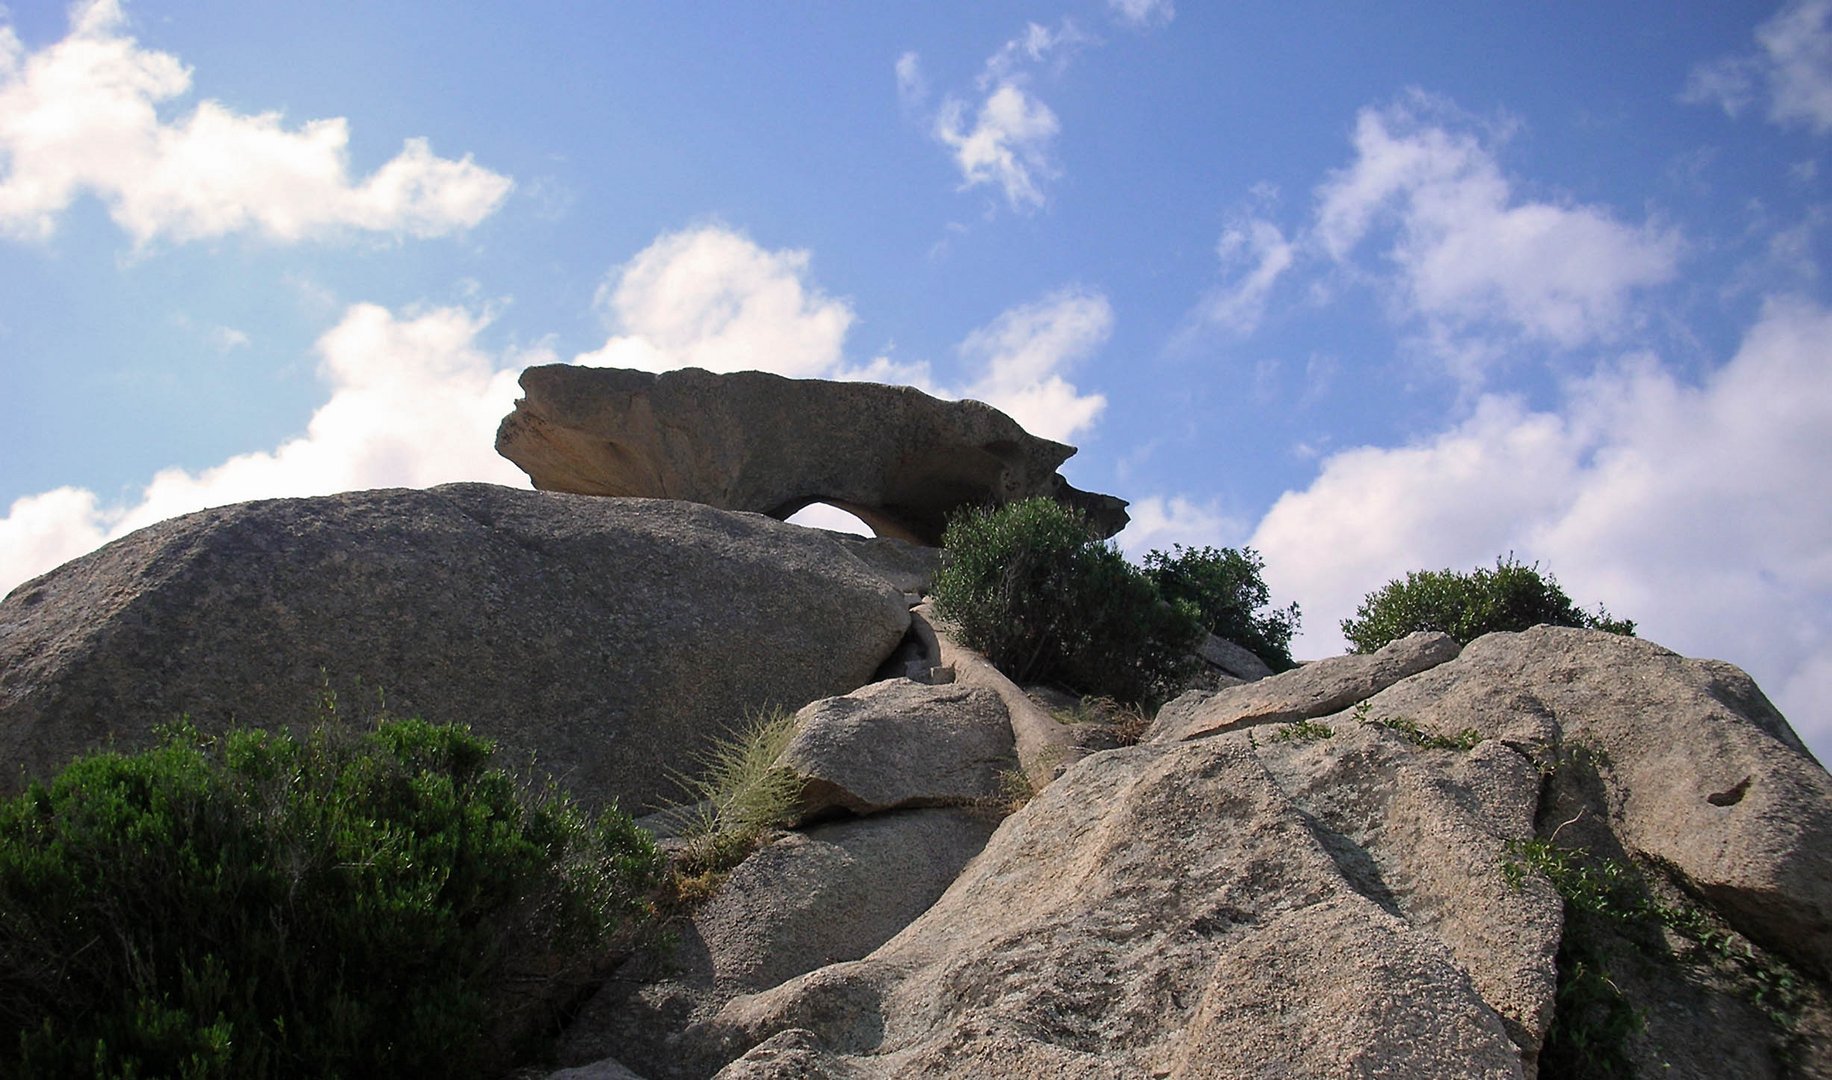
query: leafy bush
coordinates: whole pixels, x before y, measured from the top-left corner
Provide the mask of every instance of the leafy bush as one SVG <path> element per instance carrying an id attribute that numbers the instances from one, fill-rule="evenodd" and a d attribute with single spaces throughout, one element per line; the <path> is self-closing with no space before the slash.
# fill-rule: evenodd
<path id="1" fill-rule="evenodd" d="M 1368 653 L 1417 630 L 1442 631 L 1463 644 L 1495 631 L 1521 631 L 1540 624 L 1597 629 L 1632 636 L 1636 625 L 1631 621 L 1614 619 L 1601 606 L 1594 615 L 1577 608 L 1550 574 L 1540 574 L 1537 564 L 1525 565 L 1510 558 L 1498 559 L 1495 569 L 1479 568 L 1467 574 L 1450 571 L 1414 571 L 1364 598 L 1354 617 L 1341 622 L 1342 631 L 1355 652 Z"/>
<path id="2" fill-rule="evenodd" d="M 944 563 L 932 590 L 939 609 L 956 623 L 965 642 L 1018 682 L 1055 682 L 1084 694 L 1107 695 L 1126 701 L 1154 700 L 1166 694 L 1188 667 L 1188 652 L 1201 631 L 1193 605 L 1164 603 L 1151 579 L 1126 561 L 1115 547 L 1094 537 L 1082 513 L 1049 499 L 1036 498 L 992 509 L 972 509 L 955 516 L 944 533 Z"/>
<path id="3" fill-rule="evenodd" d="M 491 763 L 494 745 L 461 727 L 398 719 L 365 734 L 326 725 L 303 737 L 248 729 L 212 739 L 181 723 L 145 753 L 95 753 L 0 806 L 0 1073 L 19 1076 L 200 1077 L 477 1074 L 506 1065 L 504 1035 L 538 1009 L 539 989 L 573 977 L 619 925 L 642 913 L 661 864 L 648 836 L 614 810 L 593 818 L 551 790 L 535 791 Z"/>
<path id="4" fill-rule="evenodd" d="M 1191 603 L 1199 613 L 1199 621 L 1208 631 L 1252 651 L 1276 672 L 1294 668 L 1289 646 L 1300 621 L 1299 605 L 1265 611 L 1271 596 L 1262 578 L 1264 561 L 1254 549 L 1185 548 L 1175 544 L 1171 555 L 1155 549 L 1144 556 L 1143 566 L 1165 600 Z"/>

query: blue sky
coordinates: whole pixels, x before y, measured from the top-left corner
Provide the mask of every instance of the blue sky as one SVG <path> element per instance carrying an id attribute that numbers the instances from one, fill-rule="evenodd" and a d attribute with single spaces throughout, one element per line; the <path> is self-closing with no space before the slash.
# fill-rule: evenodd
<path id="1" fill-rule="evenodd" d="M 1475 568 L 1509 552 L 1552 571 L 1577 601 L 1636 619 L 1652 641 L 1745 666 L 1825 758 L 1832 735 L 1832 299 L 1827 287 L 1832 99 L 1832 1 L 1648 6 L 1606 2 L 1473 5 L 1115 0 L 1000 3 L 491 5 L 483 12 L 369 0 L 302 5 L 94 1 L 10 6 L 0 33 L 0 366 L 8 427 L 0 468 L 0 590 L 160 517 L 241 499 L 467 479 L 526 484 L 490 447 L 523 366 L 560 361 L 882 379 L 992 401 L 1038 433 L 1079 445 L 1069 479 L 1134 501 L 1125 548 L 1248 543 L 1263 553 L 1276 602 L 1302 605 L 1301 656 L 1340 651 L 1338 624 L 1367 592 L 1412 568 Z"/>

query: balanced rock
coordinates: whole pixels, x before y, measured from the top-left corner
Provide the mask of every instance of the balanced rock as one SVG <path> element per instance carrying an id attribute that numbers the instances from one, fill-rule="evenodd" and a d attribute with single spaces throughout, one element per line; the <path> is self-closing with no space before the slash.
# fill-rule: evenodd
<path id="1" fill-rule="evenodd" d="M 1127 522 L 1124 500 L 1074 489 L 1056 470 L 1075 448 L 1031 435 L 1004 413 L 977 400 L 941 401 L 910 387 L 788 378 L 756 371 L 722 374 L 690 368 L 660 373 L 550 364 L 524 370 L 520 380 L 524 395 L 499 427 L 497 450 L 529 474 L 536 489 L 584 494 L 682 499 L 785 519 L 811 503 L 824 502 L 852 513 L 881 535 L 937 546 L 949 514 L 961 506 L 1003 503 L 1045 495 L 1084 510 L 1101 537 L 1115 535 Z"/>
<path id="2" fill-rule="evenodd" d="M 663 777 L 689 764 L 722 730 L 768 703 L 793 708 L 867 683 L 910 626 L 905 597 L 833 535 L 683 502 L 591 498 L 462 484 L 250 503 L 196 513 L 151 526 L 18 587 L 0 605 L 0 785 L 48 773 L 76 754 L 113 740 L 128 748 L 146 742 L 153 727 L 187 714 L 202 730 L 312 722 L 326 687 L 340 693 L 344 714 L 363 719 L 382 697 L 391 713 L 467 723 L 517 756 L 530 753 L 588 803 L 617 799 L 630 810 L 672 793 Z"/>

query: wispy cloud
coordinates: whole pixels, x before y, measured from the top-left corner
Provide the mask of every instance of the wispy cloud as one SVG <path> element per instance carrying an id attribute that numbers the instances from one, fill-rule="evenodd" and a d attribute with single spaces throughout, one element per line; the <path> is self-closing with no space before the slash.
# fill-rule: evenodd
<path id="1" fill-rule="evenodd" d="M 1637 294 L 1675 278 L 1684 245 L 1678 231 L 1656 222 L 1625 223 L 1607 207 L 1570 200 L 1523 198 L 1500 165 L 1493 143 L 1506 141 L 1506 125 L 1480 124 L 1446 101 L 1415 91 L 1393 104 L 1360 110 L 1353 135 L 1354 158 L 1318 185 L 1313 218 L 1290 238 L 1267 216 L 1264 204 L 1229 225 L 1217 247 L 1225 279 L 1196 306 L 1191 323 L 1221 327 L 1243 337 L 1258 328 L 1277 283 L 1301 268 L 1346 271 L 1348 280 L 1371 285 L 1384 295 L 1396 320 L 1465 383 L 1480 386 L 1493 359 L 1522 344 L 1566 349 L 1617 340 L 1634 325 Z"/>
<path id="2" fill-rule="evenodd" d="M 929 124 L 930 135 L 949 150 L 965 191 L 985 185 L 998 189 L 1011 210 L 1030 213 L 1047 203 L 1046 183 L 1061 174 L 1053 156 L 1053 144 L 1062 127 L 1059 118 L 1032 88 L 1039 71 L 1060 76 L 1078 50 L 1100 43 L 1066 18 L 1053 28 L 1034 22 L 988 57 L 975 80 L 975 94 L 944 94 Z M 927 102 L 928 88 L 916 53 L 906 52 L 895 62 L 900 101 L 907 111 Z"/>
<path id="3" fill-rule="evenodd" d="M 1732 359 L 1700 385 L 1687 384 L 1645 353 L 1566 386 L 1561 409 L 1537 412 L 1508 397 L 1484 395 L 1466 421 L 1407 446 L 1358 448 L 1331 454 L 1308 489 L 1284 495 L 1259 524 L 1252 543 L 1266 554 L 1269 584 L 1298 597 L 1306 613 L 1305 649 L 1313 654 L 1342 648 L 1337 626 L 1366 593 L 1411 569 L 1480 566 L 1509 551 L 1545 562 L 1575 599 L 1639 621 L 1647 637 L 1691 654 L 1727 657 L 1749 667 L 1810 739 L 1832 737 L 1832 720 L 1820 705 L 1832 692 L 1832 572 L 1824 541 L 1832 532 L 1832 503 L 1819 494 L 1832 463 L 1832 369 L 1825 364 L 1825 342 L 1832 339 L 1832 312 L 1802 299 L 1770 301 Z"/>
<path id="4" fill-rule="evenodd" d="M 919 54 L 914 51 L 907 51 L 900 55 L 895 64 L 895 69 L 899 102 L 906 111 L 916 112 L 926 106 L 929 96 L 929 86 L 922 68 Z"/>
<path id="5" fill-rule="evenodd" d="M 36 52 L 27 52 L 9 26 L 0 31 L 0 233 L 39 240 L 53 234 L 60 216 L 83 193 L 96 196 L 139 246 L 162 238 L 181 242 L 245 232 L 288 243 L 354 229 L 430 238 L 471 227 L 496 210 L 511 189 L 511 181 L 472 162 L 436 157 L 425 139 L 407 138 L 400 153 L 359 183 L 349 176 L 349 124 L 344 118 L 313 120 L 289 129 L 277 112 L 241 115 L 214 101 L 204 100 L 182 119 L 163 120 L 157 109 L 191 90 L 191 72 L 174 55 L 142 49 L 126 32 L 126 19 L 118 0 L 89 0 L 72 7 L 69 36 Z"/>
<path id="6" fill-rule="evenodd" d="M 1175 9 L 1172 0 L 1108 0 L 1107 7 L 1117 21 L 1134 29 L 1165 25 L 1174 19 Z"/>
<path id="7" fill-rule="evenodd" d="M 1399 302 L 1435 334 L 1449 339 L 1464 331 L 1497 327 L 1510 329 L 1531 340 L 1567 347 L 1613 338 L 1624 326 L 1629 297 L 1638 289 L 1673 279 L 1682 247 L 1677 233 L 1653 223 L 1630 226 L 1601 206 L 1519 198 L 1494 155 L 1474 132 L 1428 118 L 1449 111 L 1447 104 L 1418 94 L 1395 105 L 1360 112 L 1354 134 L 1356 159 L 1321 186 L 1314 234 L 1323 249 L 1340 262 L 1370 240 L 1382 247 L 1383 260 L 1398 270 Z"/>
<path id="8" fill-rule="evenodd" d="M 1832 130 L 1832 0 L 1794 0 L 1756 28 L 1754 35 L 1758 48 L 1754 52 L 1717 58 L 1694 66 L 1681 93 L 1681 100 L 1693 104 L 1716 104 L 1733 117 L 1766 95 L 1769 120 L 1782 125 L 1801 124 L 1822 135 Z"/>
<path id="9" fill-rule="evenodd" d="M 1059 121 L 1048 107 L 1014 83 L 1002 83 L 986 97 L 969 123 L 967 102 L 955 97 L 944 102 L 933 127 L 936 138 L 951 149 L 962 177 L 963 190 L 986 184 L 995 185 L 1003 194 L 1010 209 L 1030 211 L 1045 204 L 1043 182 L 1059 174 L 1050 157 L 1050 145 L 1060 129 Z"/>
<path id="10" fill-rule="evenodd" d="M 1271 221 L 1256 218 L 1237 221 L 1228 227 L 1217 244 L 1217 251 L 1226 279 L 1223 284 L 1212 290 L 1200 305 L 1199 314 L 1202 321 L 1241 336 L 1252 334 L 1263 318 L 1271 291 L 1277 282 L 1294 264 L 1297 249 Z"/>

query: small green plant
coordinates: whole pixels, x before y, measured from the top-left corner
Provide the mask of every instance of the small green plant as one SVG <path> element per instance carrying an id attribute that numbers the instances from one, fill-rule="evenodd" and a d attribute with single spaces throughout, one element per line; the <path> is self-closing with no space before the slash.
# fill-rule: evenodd
<path id="1" fill-rule="evenodd" d="M 802 784 L 793 772 L 777 764 L 798 729 L 795 713 L 778 706 L 756 712 L 701 754 L 699 773 L 675 777 L 689 797 L 680 812 L 687 818 L 681 834 L 686 842 L 679 871 L 687 877 L 721 874 L 741 862 L 770 830 L 789 823 L 802 793 Z"/>
<path id="2" fill-rule="evenodd" d="M 1240 645 L 1260 657 L 1274 671 L 1286 671 L 1296 666 L 1290 654 L 1290 641 L 1301 620 L 1297 603 L 1282 609 L 1269 609 L 1270 593 L 1262 578 L 1264 559 L 1253 549 L 1173 546 L 1171 554 L 1156 549 L 1145 554 L 1141 564 L 1164 598 L 1173 603 L 1187 603 L 1196 610 L 1200 624 L 1209 632 Z"/>
<path id="3" fill-rule="evenodd" d="M 1371 718 L 1371 704 L 1365 701 L 1358 704 L 1353 711 L 1354 718 L 1360 723 L 1381 727 L 1395 732 L 1421 748 L 1457 751 L 1469 751 L 1484 741 L 1482 734 L 1476 728 L 1466 728 L 1448 737 L 1423 728 L 1417 721 L 1404 717 Z"/>
<path id="4" fill-rule="evenodd" d="M 1341 628 L 1353 651 L 1366 654 L 1415 631 L 1440 631 L 1465 644 L 1489 632 L 1525 630 L 1539 624 L 1597 629 L 1632 636 L 1636 629 L 1633 621 L 1613 619 L 1601 606 L 1595 615 L 1577 608 L 1550 574 L 1542 574 L 1536 565 L 1523 565 L 1510 557 L 1497 560 L 1495 569 L 1479 568 L 1467 574 L 1449 570 L 1409 572 L 1404 580 L 1395 580 L 1365 597 L 1353 618 L 1343 620 Z"/>
<path id="5" fill-rule="evenodd" d="M 1544 876 L 1572 912 L 1622 928 L 1625 938 L 1648 940 L 1647 930 L 1665 930 L 1687 943 L 1686 960 L 1709 965 L 1723 974 L 1783 1032 L 1793 1035 L 1806 1000 L 1803 979 L 1788 962 L 1759 950 L 1730 931 L 1720 920 L 1690 901 L 1665 902 L 1655 897 L 1633 865 L 1596 855 L 1581 847 L 1563 847 L 1547 838 L 1509 842 L 1502 870 L 1505 879 L 1516 888 L 1521 888 L 1530 869 Z M 1593 947 L 1582 958 L 1595 974 L 1603 970 L 1603 956 Z"/>
<path id="6" fill-rule="evenodd" d="M 1155 702 L 1167 696 L 1190 668 L 1189 653 L 1201 631 L 1193 604 L 1164 602 L 1151 579 L 1128 563 L 1118 549 L 1094 536 L 1083 514 L 1051 499 L 1037 498 L 989 509 L 968 509 L 952 519 L 944 535 L 944 564 L 934 580 L 933 595 L 940 612 L 952 620 L 966 645 L 983 653 L 998 668 L 1019 683 L 1056 683 L 1084 694 L 1105 695 L 1129 702 Z"/>
<path id="7" fill-rule="evenodd" d="M 1310 742 L 1333 738 L 1334 730 L 1327 725 L 1315 720 L 1301 720 L 1280 725 L 1270 738 L 1274 742 Z"/>
<path id="8" fill-rule="evenodd" d="M 187 724 L 172 725 L 150 751 L 90 754 L 0 808 L 0 1074 L 27 1076 L 268 1077 L 310 1075 L 476 1075 L 504 1066 L 511 1049 L 496 1042 L 515 1014 L 554 989 L 569 994 L 617 931 L 645 918 L 662 863 L 647 835 L 616 810 L 592 817 L 551 788 L 536 788 L 491 763 L 496 746 L 460 726 L 388 719 L 366 734 L 328 723 L 304 736 L 248 729 L 208 738 Z"/>

